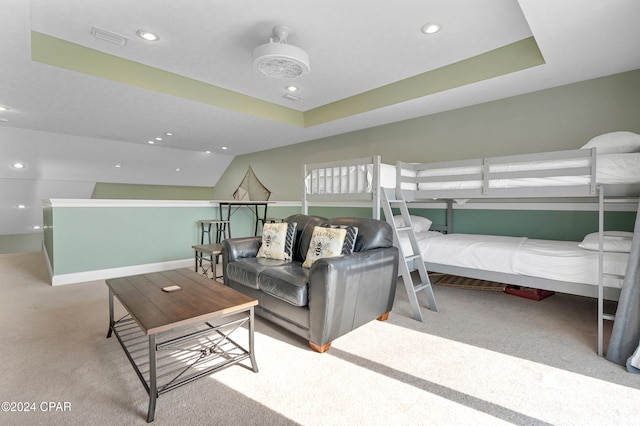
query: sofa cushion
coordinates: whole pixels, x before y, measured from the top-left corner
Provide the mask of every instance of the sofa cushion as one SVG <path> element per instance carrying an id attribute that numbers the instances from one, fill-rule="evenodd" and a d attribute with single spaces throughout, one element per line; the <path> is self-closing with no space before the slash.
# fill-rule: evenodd
<path id="1" fill-rule="evenodd" d="M 380 248 L 384 248 L 393 246 L 393 236 L 391 226 L 386 222 L 369 218 L 346 217 L 340 218 L 332 218 L 327 221 L 327 226 L 353 226 L 358 228 L 358 233 L 355 244 L 354 252 L 360 252 Z"/>
<path id="2" fill-rule="evenodd" d="M 290 264 L 290 261 L 270 259 L 266 258 L 243 258 L 236 261 L 228 263 L 224 272 L 226 278 L 233 281 L 240 283 L 250 288 L 259 289 L 259 283 L 258 278 L 260 273 L 266 270 Z"/>
<path id="3" fill-rule="evenodd" d="M 309 270 L 302 267 L 299 262 L 292 262 L 284 267 L 278 268 L 272 268 L 261 271 L 258 277 L 258 285 L 261 291 L 272 296 L 296 306 L 306 306 L 308 303 L 308 292 Z"/>
<path id="4" fill-rule="evenodd" d="M 259 257 L 282 260 L 291 260 L 295 236 L 295 232 L 297 223 L 295 222 L 283 223 L 265 223 L 262 232 L 262 243 L 256 257 Z"/>

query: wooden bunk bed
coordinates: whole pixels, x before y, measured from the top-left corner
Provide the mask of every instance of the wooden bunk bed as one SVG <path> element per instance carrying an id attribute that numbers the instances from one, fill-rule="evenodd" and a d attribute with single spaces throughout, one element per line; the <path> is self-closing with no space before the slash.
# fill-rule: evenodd
<path id="1" fill-rule="evenodd" d="M 603 299 L 618 300 L 622 277 L 606 277 L 604 265 L 609 263 L 609 254 L 605 252 L 604 212 L 606 203 L 620 201 L 640 195 L 640 153 L 617 153 L 598 155 L 596 148 L 582 149 L 438 163 L 419 164 L 398 162 L 393 171 L 377 157 L 371 157 L 337 162 L 305 165 L 303 173 L 304 181 L 303 211 L 307 212 L 309 202 L 344 202 L 352 200 L 366 200 L 371 202 L 373 218 L 379 218 L 380 207 L 389 207 L 385 212 L 386 219 L 393 226 L 398 245 L 404 256 L 416 258 L 415 251 L 407 256 L 407 243 L 402 243 L 402 236 L 390 213 L 392 203 L 400 203 L 410 208 L 412 204 L 436 200 L 446 201 L 448 208 L 448 224 L 438 227 L 442 231 L 451 233 L 452 200 L 481 199 L 488 202 L 537 198 L 560 200 L 590 199 L 598 202 L 598 221 L 597 250 L 589 252 L 587 263 L 597 263 L 596 276 L 588 281 L 583 278 L 575 280 L 565 277 L 558 279 L 505 271 L 455 265 L 448 262 L 434 262 L 422 255 L 422 248 L 418 252 L 427 270 L 516 285 L 598 298 L 598 354 L 603 355 L 603 321 L 614 317 L 603 313 Z M 422 320 L 415 293 L 408 296 L 415 299 L 414 318 Z M 627 263 L 627 255 L 618 256 L 615 275 L 620 275 L 620 262 Z M 407 216 L 408 226 L 403 228 L 416 239 L 421 236 L 411 232 L 411 223 Z M 436 310 L 435 301 L 429 300 L 430 309 Z"/>

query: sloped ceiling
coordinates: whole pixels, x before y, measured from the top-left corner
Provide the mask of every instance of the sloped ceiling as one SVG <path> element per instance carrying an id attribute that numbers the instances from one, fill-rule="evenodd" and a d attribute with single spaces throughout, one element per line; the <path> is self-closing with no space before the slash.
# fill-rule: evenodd
<path id="1" fill-rule="evenodd" d="M 0 22 L 0 55 L 3 59 L 0 104 L 10 109 L 0 113 L 0 140 L 3 162 L 0 170 L 1 234 L 33 233 L 32 225 L 41 223 L 40 198 L 90 197 L 94 182 L 107 182 L 213 186 L 235 156 L 421 116 L 640 68 L 640 2 L 633 0 L 518 0 L 409 0 L 395 3 L 377 0 L 270 1 L 254 0 L 227 2 L 212 0 L 173 1 L 163 0 L 58 0 L 4 0 Z M 305 50 L 311 58 L 311 73 L 291 81 L 264 77 L 252 70 L 252 50 L 268 41 L 274 25 L 287 25 L 292 29 L 288 42 Z M 121 46 L 90 35 L 93 26 L 126 37 L 127 43 Z M 139 28 L 159 34 L 160 40 L 148 43 L 135 35 Z M 443 25 L 440 32 L 427 36 L 419 30 L 429 21 Z M 297 102 L 282 98 L 289 83 L 298 86 Z M 18 171 L 10 166 L 20 160 L 28 166 Z M 33 207 L 19 211 L 14 206 L 19 203 Z"/>

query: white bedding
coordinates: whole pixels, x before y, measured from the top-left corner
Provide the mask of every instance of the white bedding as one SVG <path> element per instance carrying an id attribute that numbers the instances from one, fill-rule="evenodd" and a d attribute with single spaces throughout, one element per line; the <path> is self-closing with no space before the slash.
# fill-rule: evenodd
<path id="1" fill-rule="evenodd" d="M 443 234 L 432 231 L 416 233 L 423 260 L 426 262 L 498 272 L 531 276 L 553 280 L 598 285 L 598 252 L 580 248 L 576 242 L 541 240 L 518 237 L 492 236 L 468 234 Z M 612 253 L 606 252 L 604 258 L 604 272 L 611 275 L 604 275 L 604 285 L 608 287 L 622 288 L 622 277 L 625 273 L 628 257 L 628 253 Z M 404 253 L 412 253 L 407 235 L 401 236 L 400 244 Z"/>

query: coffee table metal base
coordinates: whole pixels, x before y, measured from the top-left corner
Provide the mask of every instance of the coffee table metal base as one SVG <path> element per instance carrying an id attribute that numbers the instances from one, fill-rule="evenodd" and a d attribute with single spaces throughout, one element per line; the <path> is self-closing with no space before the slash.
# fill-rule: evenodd
<path id="1" fill-rule="evenodd" d="M 178 328 L 155 334 L 145 335 L 129 314 L 118 320 L 114 320 L 114 296 L 110 288 L 109 293 L 110 325 L 107 337 L 115 334 L 123 349 L 149 396 L 147 422 L 152 422 L 155 417 L 156 399 L 162 394 L 195 380 L 249 359 L 252 371 L 258 372 L 254 351 L 254 311 L 253 306 L 244 311 L 232 313 L 201 324 Z M 244 328 L 245 324 L 248 332 L 248 349 L 229 336 L 233 333 Z"/>

